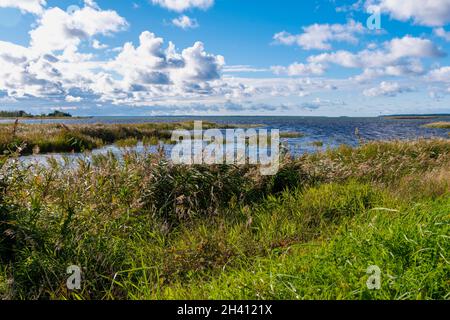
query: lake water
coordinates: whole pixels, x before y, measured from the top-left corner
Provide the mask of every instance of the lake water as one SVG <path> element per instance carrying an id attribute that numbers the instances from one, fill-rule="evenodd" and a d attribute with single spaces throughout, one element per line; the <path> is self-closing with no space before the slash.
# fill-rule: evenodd
<path id="1" fill-rule="evenodd" d="M 358 128 L 360 137 L 366 141 L 375 140 L 410 139 L 438 137 L 448 138 L 449 129 L 439 129 L 423 128 L 424 124 L 440 121 L 450 121 L 450 117 L 435 119 L 398 119 L 376 118 L 352 118 L 342 117 L 338 118 L 316 117 L 195 117 L 98 117 L 79 119 L 56 120 L 52 119 L 36 119 L 22 120 L 22 123 L 44 123 L 87 124 L 101 123 L 108 124 L 127 124 L 151 122 L 176 122 L 198 120 L 209 121 L 224 124 L 241 124 L 245 126 L 257 124 L 268 129 L 278 129 L 282 132 L 300 132 L 304 134 L 302 138 L 282 139 L 287 145 L 291 153 L 298 154 L 317 151 L 318 147 L 312 145 L 313 142 L 319 141 L 323 142 L 323 148 L 334 148 L 343 144 L 354 146 L 358 145 L 359 141 L 354 129 Z M 119 149 L 114 146 L 109 146 L 94 151 L 95 154 L 108 152 L 121 153 Z M 23 157 L 27 161 L 45 161 L 50 155 L 39 155 L 35 156 Z M 145 149 L 141 144 L 134 149 L 141 152 Z M 75 158 L 80 155 L 68 155 Z"/>

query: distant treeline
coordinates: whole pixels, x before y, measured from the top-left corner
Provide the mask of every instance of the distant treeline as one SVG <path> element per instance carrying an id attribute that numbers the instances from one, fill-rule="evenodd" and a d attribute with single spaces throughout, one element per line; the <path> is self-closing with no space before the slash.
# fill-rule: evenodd
<path id="1" fill-rule="evenodd" d="M 22 110 L 18 111 L 0 111 L 0 117 L 7 118 L 20 118 L 27 117 L 25 118 L 40 117 L 72 117 L 72 115 L 71 114 L 60 111 L 57 110 L 48 114 L 34 115 L 33 115 Z"/>

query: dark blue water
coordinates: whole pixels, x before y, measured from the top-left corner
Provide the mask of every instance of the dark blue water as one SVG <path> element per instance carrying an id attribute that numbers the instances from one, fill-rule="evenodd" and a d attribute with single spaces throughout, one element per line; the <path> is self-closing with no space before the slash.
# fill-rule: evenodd
<path id="1" fill-rule="evenodd" d="M 53 120 L 21 120 L 25 123 L 56 123 L 91 124 L 95 123 L 116 124 L 126 124 L 152 122 L 175 122 L 197 120 L 211 121 L 223 124 L 232 124 L 253 125 L 257 124 L 269 129 L 278 129 L 282 132 L 299 132 L 304 134 L 302 138 L 281 139 L 287 144 L 290 151 L 294 154 L 317 151 L 318 147 L 311 144 L 318 141 L 323 143 L 323 148 L 333 148 L 343 144 L 354 146 L 358 145 L 360 137 L 365 141 L 377 140 L 410 139 L 438 137 L 449 138 L 447 129 L 440 129 L 424 128 L 423 125 L 438 121 L 450 121 L 450 117 L 435 119 L 400 119 L 376 118 L 352 118 L 344 117 L 338 118 L 316 117 L 195 117 L 97 117 L 81 119 Z M 111 146 L 104 149 L 110 151 L 115 149 Z M 359 138 L 355 133 L 355 129 L 359 129 Z M 138 147 L 139 152 L 143 147 Z"/>

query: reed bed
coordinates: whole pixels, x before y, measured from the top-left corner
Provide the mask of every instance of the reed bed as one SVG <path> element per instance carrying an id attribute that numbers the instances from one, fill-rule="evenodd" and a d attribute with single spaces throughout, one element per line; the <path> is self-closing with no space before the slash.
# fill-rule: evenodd
<path id="1" fill-rule="evenodd" d="M 13 124 L 0 124 L 0 154 L 12 152 L 20 148 L 23 155 L 35 153 L 48 153 L 79 152 L 91 150 L 120 141 L 122 144 L 134 140 L 150 142 L 155 145 L 161 142 L 169 144 L 172 143 L 171 139 L 172 131 L 186 129 L 191 131 L 194 127 L 194 122 L 168 123 L 121 124 L 91 124 L 87 125 L 75 124 L 23 124 L 17 121 Z M 203 122 L 203 129 L 219 128 L 224 129 L 237 127 L 234 125 L 221 125 L 210 122 Z"/>

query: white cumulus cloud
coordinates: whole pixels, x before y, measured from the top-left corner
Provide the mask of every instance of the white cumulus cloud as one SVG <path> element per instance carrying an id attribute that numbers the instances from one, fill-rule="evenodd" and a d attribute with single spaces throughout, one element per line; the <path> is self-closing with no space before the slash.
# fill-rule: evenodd
<path id="1" fill-rule="evenodd" d="M 82 98 L 80 97 L 76 97 L 69 95 L 67 97 L 66 95 L 65 101 L 70 103 L 77 102 L 81 102 L 82 100 Z"/>
<path id="2" fill-rule="evenodd" d="M 179 52 L 171 42 L 164 47 L 164 40 L 150 32 L 146 31 L 141 34 L 139 43 L 136 47 L 131 43 L 126 43 L 112 60 L 97 60 L 95 55 L 76 52 L 76 48 L 70 47 L 63 51 L 49 52 L 38 51 L 31 47 L 22 46 L 0 41 L 0 90 L 6 98 L 39 98 L 70 102 L 92 101 L 126 105 L 144 105 L 165 101 L 179 102 L 205 99 L 214 96 L 221 97 L 232 92 L 244 91 L 247 89 L 238 85 L 227 85 L 222 80 L 222 68 L 225 64 L 224 57 L 206 52 L 203 43 L 197 42 Z"/>
<path id="3" fill-rule="evenodd" d="M 199 25 L 196 19 L 191 18 L 185 15 L 183 15 L 179 17 L 172 20 L 172 23 L 176 26 L 183 29 L 193 29 L 199 27 Z"/>
<path id="4" fill-rule="evenodd" d="M 38 15 L 42 13 L 43 9 L 46 4 L 46 0 L 0 0 L 0 7 L 6 8 L 10 7 L 11 8 L 15 8 L 19 9 L 23 12 L 33 13 Z"/>
<path id="5" fill-rule="evenodd" d="M 450 22 L 450 0 L 368 0 L 366 3 L 366 7 L 371 7 L 384 13 L 388 13 L 393 18 L 402 21 L 412 20 L 415 24 L 436 27 L 443 26 Z"/>
<path id="6" fill-rule="evenodd" d="M 275 74 L 280 75 L 298 76 L 317 75 L 322 75 L 325 71 L 325 66 L 321 64 L 313 63 L 308 64 L 298 63 L 294 63 L 287 67 L 281 66 L 273 66 L 271 69 Z"/>
<path id="7" fill-rule="evenodd" d="M 446 66 L 444 67 L 438 68 L 430 71 L 427 76 L 427 79 L 431 81 L 438 82 L 450 83 L 450 66 Z"/>
<path id="8" fill-rule="evenodd" d="M 368 97 L 376 97 L 381 96 L 394 97 L 401 93 L 414 91 L 414 88 L 409 87 L 405 86 L 401 86 L 398 82 L 390 82 L 382 81 L 379 86 L 373 88 L 367 89 L 363 91 L 363 94 Z"/>
<path id="9" fill-rule="evenodd" d="M 155 4 L 168 9 L 171 10 L 178 12 L 182 12 L 193 8 L 206 9 L 207 9 L 214 5 L 214 0 L 152 0 L 153 4 Z"/>
<path id="10" fill-rule="evenodd" d="M 96 39 L 94 39 L 92 43 L 92 47 L 97 50 L 100 50 L 108 48 L 108 45 L 104 44 L 103 44 L 99 41 Z"/>
<path id="11" fill-rule="evenodd" d="M 291 34 L 285 31 L 275 34 L 273 37 L 276 43 L 287 45 L 297 45 L 306 50 L 317 49 L 324 50 L 328 50 L 332 49 L 331 42 L 341 42 L 354 43 L 358 42 L 357 35 L 363 33 L 364 29 L 363 25 L 352 20 L 351 20 L 346 24 L 314 24 L 303 28 L 303 32 L 299 34 Z"/>
<path id="12" fill-rule="evenodd" d="M 105 35 L 120 31 L 127 26 L 126 20 L 120 16 L 115 11 L 109 10 L 101 10 L 91 1 L 86 1 L 86 5 L 80 10 L 70 13 L 56 7 L 46 10 L 38 20 L 37 27 L 30 31 L 31 45 L 36 51 L 43 52 L 49 52 L 59 50 L 63 50 L 69 47 L 78 46 L 80 42 L 98 34 Z"/>
<path id="13" fill-rule="evenodd" d="M 367 49 L 354 53 L 348 51 L 342 50 L 330 53 L 325 53 L 308 57 L 308 63 L 325 64 L 330 63 L 342 66 L 348 68 L 360 68 L 364 70 L 364 73 L 360 79 L 365 79 L 383 75 L 398 76 L 410 74 L 419 74 L 423 73 L 423 69 L 420 58 L 436 58 L 441 57 L 445 54 L 435 46 L 433 42 L 427 39 L 406 36 L 402 38 L 396 38 L 384 43 L 383 48 L 373 50 Z"/>
<path id="14" fill-rule="evenodd" d="M 450 42 L 450 32 L 447 32 L 444 28 L 440 27 L 442 28 L 438 28 L 434 29 L 434 34 L 439 37 L 444 39 L 445 41 Z"/>

